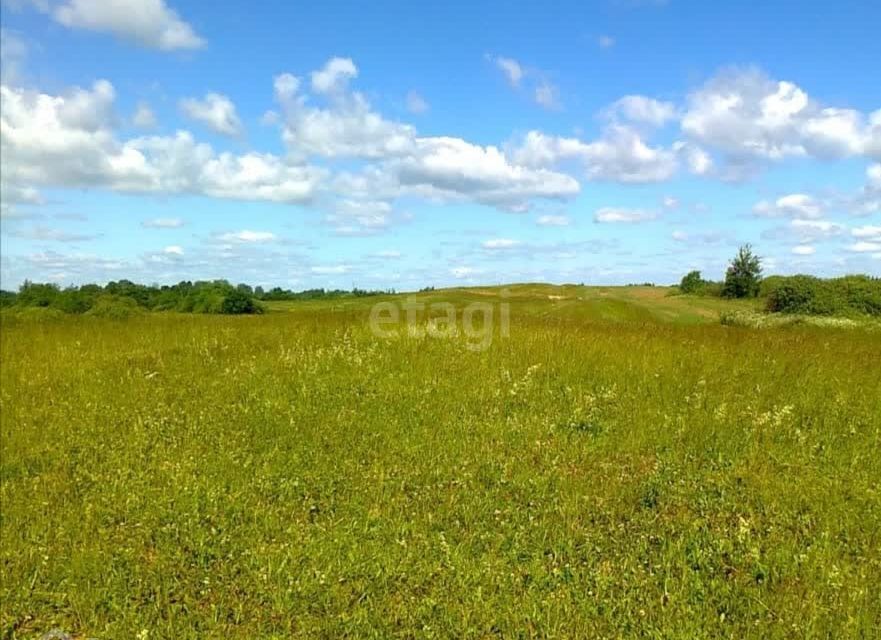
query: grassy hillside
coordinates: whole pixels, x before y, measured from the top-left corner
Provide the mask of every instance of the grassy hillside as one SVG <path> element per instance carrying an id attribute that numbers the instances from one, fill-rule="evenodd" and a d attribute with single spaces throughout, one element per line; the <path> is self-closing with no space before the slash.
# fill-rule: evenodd
<path id="1" fill-rule="evenodd" d="M 595 287 L 572 285 L 516 284 L 507 286 L 458 288 L 398 295 L 340 299 L 336 301 L 280 302 L 265 302 L 270 311 L 312 312 L 318 310 L 334 310 L 356 314 L 360 312 L 368 313 L 371 306 L 377 302 L 409 300 L 426 304 L 449 301 L 461 307 L 473 302 L 509 302 L 515 315 L 579 319 L 589 322 L 606 321 L 644 321 L 655 320 L 685 324 L 694 323 L 717 322 L 722 311 L 759 311 L 762 305 L 756 300 L 730 300 L 714 297 L 676 295 L 675 288 L 640 286 L 618 287 Z"/>
<path id="2" fill-rule="evenodd" d="M 593 288 L 522 285 L 509 287 L 510 337 L 496 335 L 486 351 L 471 350 L 465 336 L 442 339 L 399 332 L 393 339 L 377 338 L 368 327 L 370 305 L 398 297 L 272 304 L 272 312 L 254 317 L 147 315 L 120 321 L 79 316 L 35 321 L 5 317 L 0 335 L 0 497 L 2 501 L 2 635 L 7 638 L 33 638 L 53 628 L 95 638 L 488 637 L 876 637 L 881 629 L 881 499 L 881 377 L 881 333 L 800 326 L 755 330 L 720 325 L 719 311 L 751 307 L 714 299 L 672 297 L 662 288 Z M 501 302 L 494 288 L 418 293 L 425 302 Z"/>

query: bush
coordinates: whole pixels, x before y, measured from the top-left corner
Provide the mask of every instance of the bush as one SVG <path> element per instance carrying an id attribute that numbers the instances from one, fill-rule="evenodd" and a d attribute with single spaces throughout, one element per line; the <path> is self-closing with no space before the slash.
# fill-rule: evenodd
<path id="1" fill-rule="evenodd" d="M 777 313 L 837 316 L 860 315 L 881 316 L 881 279 L 867 276 L 848 276 L 831 279 L 820 279 L 812 276 L 799 275 L 788 277 L 778 277 L 764 289 L 767 296 L 766 307 L 768 311 Z"/>
<path id="2" fill-rule="evenodd" d="M 694 270 L 685 275 L 678 286 L 679 293 L 694 295 L 709 296 L 717 297 L 721 295 L 722 287 L 722 283 L 702 279 L 700 271 Z"/>
<path id="3" fill-rule="evenodd" d="M 695 270 L 690 272 L 682 278 L 679 287 L 682 293 L 690 294 L 697 293 L 702 289 L 705 284 L 701 276 L 701 271 Z"/>
<path id="4" fill-rule="evenodd" d="M 223 298 L 220 308 L 220 313 L 225 314 L 254 314 L 262 312 L 262 308 L 246 293 L 239 289 L 232 291 Z"/>

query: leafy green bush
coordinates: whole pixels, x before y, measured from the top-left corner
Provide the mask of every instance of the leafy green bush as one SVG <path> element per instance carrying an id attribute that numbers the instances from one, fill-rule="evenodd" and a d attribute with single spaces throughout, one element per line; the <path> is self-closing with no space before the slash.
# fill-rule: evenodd
<path id="1" fill-rule="evenodd" d="M 777 277 L 765 287 L 767 299 L 765 308 L 771 312 L 794 314 L 837 316 L 860 315 L 881 316 L 881 279 L 868 276 L 856 275 L 830 279 L 822 279 L 805 275 L 799 275 L 788 277 Z"/>
<path id="2" fill-rule="evenodd" d="M 684 276 L 681 281 L 679 287 L 682 292 L 688 294 L 698 293 L 703 288 L 704 282 L 701 276 L 701 272 L 697 270 L 693 270 Z"/>
<path id="3" fill-rule="evenodd" d="M 694 295 L 709 296 L 720 297 L 722 290 L 722 283 L 703 279 L 700 271 L 695 270 L 690 272 L 683 277 L 678 287 L 679 293 Z"/>
<path id="4" fill-rule="evenodd" d="M 248 295 L 240 289 L 236 289 L 226 295 L 221 304 L 220 313 L 227 314 L 254 314 L 262 312 L 262 308 Z"/>

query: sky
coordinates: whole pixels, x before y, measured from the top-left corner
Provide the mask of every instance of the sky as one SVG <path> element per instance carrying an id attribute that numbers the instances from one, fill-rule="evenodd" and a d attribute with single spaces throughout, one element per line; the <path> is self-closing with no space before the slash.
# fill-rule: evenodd
<path id="1" fill-rule="evenodd" d="M 415 290 L 422 287 L 529 282 L 605 284 L 672 283 L 694 268 L 717 280 L 740 244 L 752 243 L 768 273 L 881 274 L 881 3 L 872 1 L 772 0 L 761 4 L 696 0 L 604 0 L 548 3 L 452 2 L 299 3 L 174 0 L 2 0 L 2 147 L 0 151 L 0 285 L 12 290 L 26 279 L 68 285 L 124 279 L 148 284 L 218 278 L 264 286 Z"/>

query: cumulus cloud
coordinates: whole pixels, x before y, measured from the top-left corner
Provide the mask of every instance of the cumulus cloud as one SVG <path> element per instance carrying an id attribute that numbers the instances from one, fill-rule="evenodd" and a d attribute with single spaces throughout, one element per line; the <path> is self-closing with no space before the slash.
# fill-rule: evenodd
<path id="1" fill-rule="evenodd" d="M 207 94 L 201 99 L 187 98 L 180 101 L 180 108 L 186 116 L 205 125 L 217 133 L 229 136 L 238 136 L 241 132 L 242 126 L 235 106 L 229 98 L 223 95 L 211 92 Z"/>
<path id="2" fill-rule="evenodd" d="M 373 110 L 365 97 L 358 92 L 348 93 L 343 90 L 349 78 L 357 76 L 357 69 L 350 75 L 343 74 L 337 58 L 328 62 L 322 70 L 313 73 L 313 86 L 317 83 L 322 92 L 331 93 L 329 108 L 320 108 L 307 105 L 305 96 L 300 94 L 301 81 L 288 72 L 277 76 L 274 82 L 275 96 L 283 112 L 282 136 L 290 151 L 302 155 L 317 155 L 330 158 L 345 157 L 376 159 L 403 154 L 412 148 L 415 130 L 412 126 L 387 120 Z"/>
<path id="3" fill-rule="evenodd" d="M 816 253 L 816 247 L 809 245 L 797 245 L 790 250 L 794 255 L 806 256 L 812 255 Z"/>
<path id="4" fill-rule="evenodd" d="M 596 211 L 594 217 L 594 221 L 598 223 L 637 223 L 655 220 L 658 217 L 657 212 L 639 209 L 630 209 L 610 207 L 603 207 Z"/>
<path id="5" fill-rule="evenodd" d="M 582 164 L 588 179 L 630 183 L 659 182 L 670 178 L 676 171 L 678 164 L 675 152 L 647 145 L 636 131 L 626 126 L 612 125 L 605 130 L 603 137 L 595 141 L 587 143 L 575 138 L 566 138 L 547 135 L 535 130 L 527 133 L 521 144 L 513 150 L 512 156 L 514 160 L 527 166 L 553 166 L 568 160 L 575 160 Z"/>
<path id="6" fill-rule="evenodd" d="M 876 112 L 868 116 L 854 109 L 828 107 L 811 98 L 803 89 L 791 82 L 774 80 L 757 69 L 733 69 L 721 73 L 690 94 L 681 121 L 682 131 L 697 143 L 721 152 L 729 163 L 742 169 L 756 162 L 781 160 L 792 157 L 811 157 L 823 159 L 833 159 L 864 155 L 876 157 L 881 149 L 881 116 Z"/>
<path id="7" fill-rule="evenodd" d="M 773 201 L 764 200 L 754 205 L 753 210 L 754 214 L 761 217 L 788 217 L 807 219 L 815 219 L 823 216 L 823 207 L 821 202 L 807 194 L 796 193 L 783 196 Z"/>
<path id="8" fill-rule="evenodd" d="M 132 41 L 146 47 L 167 51 L 183 49 L 197 49 L 204 46 L 204 40 L 162 0 L 67 0 L 51 10 L 51 16 L 57 22 L 71 29 L 81 29 L 111 34 L 122 39 Z"/>
<path id="9" fill-rule="evenodd" d="M 183 248 L 177 245 L 170 245 L 163 248 L 163 253 L 174 256 L 183 256 L 184 252 Z"/>
<path id="10" fill-rule="evenodd" d="M 413 153 L 397 161 L 395 169 L 401 185 L 406 190 L 441 199 L 472 199 L 482 203 L 506 208 L 515 207 L 533 198 L 565 198 L 577 195 L 581 187 L 575 179 L 567 175 L 544 169 L 535 169 L 515 164 L 497 147 L 475 145 L 459 138 L 443 137 L 416 138 Z"/>
<path id="11" fill-rule="evenodd" d="M 216 153 L 209 145 L 197 142 L 189 132 L 179 131 L 173 136 L 150 136 L 121 141 L 115 136 L 113 106 L 115 92 L 110 82 L 98 81 L 88 90 L 78 88 L 58 96 L 2 86 L 2 133 L 4 200 L 7 190 L 35 189 L 41 186 L 86 188 L 97 187 L 129 192 L 189 193 L 221 198 L 283 202 L 306 202 L 311 199 L 325 174 L 324 170 L 299 164 L 291 164 L 271 154 L 246 154 Z"/>
<path id="12" fill-rule="evenodd" d="M 352 60 L 348 58 L 344 58 L 334 57 L 327 61 L 325 65 L 322 69 L 312 72 L 311 77 L 311 85 L 314 92 L 320 94 L 329 94 L 336 93 L 343 90 L 347 87 L 349 81 L 357 76 L 358 72 L 357 68 Z"/>

